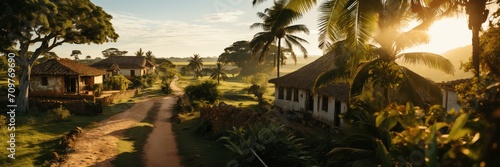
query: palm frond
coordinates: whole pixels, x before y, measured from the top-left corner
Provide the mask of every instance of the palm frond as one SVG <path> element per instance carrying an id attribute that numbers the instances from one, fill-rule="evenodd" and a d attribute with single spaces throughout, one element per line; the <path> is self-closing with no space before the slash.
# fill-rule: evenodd
<path id="1" fill-rule="evenodd" d="M 297 62 L 297 58 L 295 53 L 293 49 L 293 45 L 290 41 L 290 39 L 289 41 L 285 35 L 285 42 L 287 46 L 287 47 L 290 51 L 291 56 L 294 61 L 295 65 Z"/>
<path id="2" fill-rule="evenodd" d="M 359 66 L 354 74 L 354 76 L 352 76 L 351 82 L 351 86 L 350 97 L 353 97 L 361 94 L 364 87 L 364 84 L 368 82 L 370 77 L 369 71 L 374 64 L 384 61 L 381 59 L 374 59 L 374 60 L 364 63 L 360 65 Z"/>
<path id="3" fill-rule="evenodd" d="M 308 54 L 307 49 L 300 43 L 308 43 L 307 41 L 299 37 L 292 35 L 289 34 L 285 36 L 285 41 L 290 42 L 290 44 L 293 46 L 291 47 L 295 46 L 299 48 L 303 54 L 304 58 L 307 58 L 308 56 Z"/>
<path id="4" fill-rule="evenodd" d="M 403 74 L 403 80 L 402 84 L 398 87 L 397 93 L 398 99 L 405 100 L 407 101 L 400 101 L 403 103 L 410 101 L 415 105 L 422 106 L 426 106 L 425 99 L 436 100 L 442 99 L 441 89 L 430 80 L 426 79 L 405 67 L 401 67 Z"/>
<path id="5" fill-rule="evenodd" d="M 409 30 L 411 31 L 404 32 L 398 35 L 394 40 L 395 49 L 395 53 L 398 53 L 405 49 L 424 44 L 428 43 L 430 41 L 430 37 L 426 31 L 418 30 Z"/>
<path id="6" fill-rule="evenodd" d="M 349 0 L 345 6 L 345 12 L 341 18 L 338 23 L 343 26 L 342 27 L 341 31 L 346 32 L 346 38 L 347 46 L 353 48 L 362 49 L 362 47 L 370 42 L 373 36 L 374 30 L 376 29 L 378 21 L 378 7 L 381 5 L 377 3 L 379 1 L 361 1 Z"/>
<path id="7" fill-rule="evenodd" d="M 314 89 L 321 88 L 319 87 L 325 86 L 332 83 L 344 83 L 349 82 L 349 78 L 350 76 L 348 72 L 346 72 L 346 69 L 342 68 L 335 68 L 324 72 L 320 74 L 316 80 L 314 86 L 315 84 Z"/>
<path id="8" fill-rule="evenodd" d="M 455 70 L 453 64 L 447 59 L 438 54 L 422 52 L 413 52 L 411 53 L 404 53 L 397 56 L 397 57 L 402 59 L 404 63 L 413 64 L 421 64 L 426 66 L 430 68 L 441 70 L 447 74 L 449 74 L 453 75 Z"/>
<path id="9" fill-rule="evenodd" d="M 344 4 L 348 1 L 346 0 L 328 0 L 319 6 L 320 14 L 318 21 L 319 33 L 319 47 L 324 50 L 326 50 L 335 42 L 341 40 L 344 36 L 342 31 L 341 33 L 338 22 L 342 16 L 341 13 L 343 13 L 341 9 L 342 9 Z"/>
<path id="10" fill-rule="evenodd" d="M 306 25 L 300 24 L 298 25 L 294 25 L 285 27 L 283 30 L 285 33 L 290 34 L 301 32 L 306 33 L 304 34 L 309 34 L 309 30 Z"/>
<path id="11" fill-rule="evenodd" d="M 296 12 L 301 13 L 305 13 L 309 11 L 317 2 L 317 0 L 289 0 L 291 1 L 287 3 L 285 7 L 286 9 L 290 9 Z"/>
<path id="12" fill-rule="evenodd" d="M 250 27 L 250 29 L 261 28 L 265 29 L 263 28 L 265 28 L 265 24 L 263 23 L 253 23 Z"/>

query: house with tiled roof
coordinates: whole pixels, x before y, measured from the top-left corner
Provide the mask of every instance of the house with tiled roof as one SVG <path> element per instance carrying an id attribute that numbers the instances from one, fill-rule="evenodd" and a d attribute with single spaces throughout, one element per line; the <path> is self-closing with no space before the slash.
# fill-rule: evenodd
<path id="1" fill-rule="evenodd" d="M 343 124 L 339 114 L 346 112 L 348 108 L 349 90 L 349 85 L 345 83 L 330 84 L 312 91 L 317 77 L 322 73 L 333 68 L 334 56 L 333 54 L 328 54 L 321 57 L 307 65 L 293 72 L 278 78 L 272 79 L 268 81 L 275 84 L 275 106 L 284 111 L 293 111 L 307 115 L 311 115 L 315 119 L 323 123 L 334 126 L 340 126 Z"/>
<path id="2" fill-rule="evenodd" d="M 31 72 L 30 91 L 30 95 L 34 96 L 41 95 L 69 95 L 92 94 L 90 87 L 95 84 L 103 84 L 103 76 L 106 72 L 105 71 L 90 67 L 81 63 L 69 59 L 59 58 L 52 59 L 40 64 L 33 66 Z"/>
<path id="3" fill-rule="evenodd" d="M 128 78 L 131 78 L 144 75 L 153 73 L 155 69 L 156 64 L 148 60 L 142 56 L 113 56 L 93 64 L 90 66 L 99 69 L 104 70 L 108 73 L 105 76 L 105 78 L 115 75 L 121 74 Z"/>

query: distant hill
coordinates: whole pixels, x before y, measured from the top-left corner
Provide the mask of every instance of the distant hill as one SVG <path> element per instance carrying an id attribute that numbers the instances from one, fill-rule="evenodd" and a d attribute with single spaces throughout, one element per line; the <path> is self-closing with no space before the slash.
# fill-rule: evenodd
<path id="1" fill-rule="evenodd" d="M 455 75 L 449 75 L 442 72 L 438 70 L 430 69 L 424 66 L 419 65 L 421 66 L 408 65 L 404 64 L 404 67 L 405 66 L 417 73 L 436 82 L 448 81 L 453 80 L 472 77 L 474 73 L 470 72 L 465 73 L 463 70 L 459 70 L 461 62 L 467 62 L 471 56 L 472 54 L 472 46 L 470 45 L 467 46 L 461 47 L 450 50 L 443 53 L 441 55 L 451 61 L 455 68 Z"/>

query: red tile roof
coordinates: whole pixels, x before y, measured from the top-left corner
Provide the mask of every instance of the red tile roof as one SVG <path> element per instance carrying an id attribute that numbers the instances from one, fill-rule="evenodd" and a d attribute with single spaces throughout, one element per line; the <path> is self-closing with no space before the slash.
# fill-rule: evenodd
<path id="1" fill-rule="evenodd" d="M 45 62 L 44 63 L 33 66 L 31 73 L 31 75 L 71 75 L 92 76 L 96 76 L 105 74 L 107 72 L 94 68 L 90 67 L 86 65 L 66 58 L 59 58 L 55 59 L 52 59 Z"/>

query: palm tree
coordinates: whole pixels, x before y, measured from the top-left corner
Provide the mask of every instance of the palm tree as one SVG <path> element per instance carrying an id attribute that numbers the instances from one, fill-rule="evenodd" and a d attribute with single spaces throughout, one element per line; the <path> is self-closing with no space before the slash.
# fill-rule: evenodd
<path id="1" fill-rule="evenodd" d="M 424 20 L 418 25 L 407 31 L 401 30 L 412 20 L 420 17 L 419 13 L 411 12 L 412 5 L 410 1 L 402 0 L 387 1 L 383 3 L 376 1 L 351 1 L 339 4 L 332 0 L 326 2 L 321 6 L 320 27 L 320 38 L 324 38 L 321 45 L 334 52 L 341 52 L 339 58 L 344 58 L 343 62 L 337 62 L 338 68 L 323 73 L 316 81 L 316 86 L 323 85 L 340 78 L 350 78 L 351 88 L 351 98 L 360 94 L 365 83 L 370 82 L 383 88 L 383 93 L 386 104 L 390 103 L 390 90 L 394 90 L 399 97 L 421 106 L 425 105 L 422 95 L 429 94 L 437 99 L 441 96 L 440 89 L 430 81 L 413 72 L 407 68 L 399 65 L 396 60 L 401 60 L 405 63 L 412 64 L 421 64 L 431 68 L 437 69 L 449 74 L 454 74 L 454 69 L 450 61 L 436 54 L 423 52 L 411 53 L 402 53 L 403 50 L 429 41 L 428 36 L 425 32 L 432 20 Z M 341 39 L 340 43 L 331 43 Z M 371 44 L 372 40 L 377 46 Z M 339 48 L 344 46 L 347 50 Z M 336 23 L 327 23 L 331 21 Z"/>
<path id="2" fill-rule="evenodd" d="M 144 51 L 143 53 L 142 48 L 141 48 L 133 54 L 137 55 L 135 56 L 144 56 Z"/>
<path id="3" fill-rule="evenodd" d="M 194 56 L 189 58 L 187 68 L 195 72 L 194 76 L 196 78 L 197 78 L 201 75 L 199 75 L 203 67 L 203 61 L 199 54 L 194 54 Z"/>
<path id="4" fill-rule="evenodd" d="M 147 51 L 145 54 L 146 59 L 149 60 L 149 61 L 154 63 L 155 61 L 155 59 L 154 61 L 155 57 L 152 52 L 153 51 Z"/>
<path id="5" fill-rule="evenodd" d="M 224 80 L 228 79 L 228 77 L 225 72 L 225 67 L 223 67 L 222 63 L 218 62 L 217 64 L 216 62 L 216 67 L 211 69 L 210 70 L 211 73 L 210 76 L 211 79 L 217 79 L 218 84 L 220 84 L 220 80 Z"/>
<path id="6" fill-rule="evenodd" d="M 286 46 L 286 48 L 296 63 L 296 55 L 293 49 L 294 47 L 298 47 L 304 55 L 305 58 L 307 58 L 307 51 L 301 43 L 309 43 L 304 39 L 299 37 L 291 34 L 302 32 L 308 34 L 309 32 L 308 28 L 304 25 L 290 25 L 293 21 L 302 16 L 298 13 L 292 10 L 284 8 L 288 1 L 286 0 L 278 0 L 274 2 L 274 6 L 266 9 L 264 13 L 262 11 L 256 14 L 264 21 L 261 23 L 254 23 L 251 27 L 252 29 L 259 27 L 265 31 L 254 34 L 254 37 L 250 43 L 252 52 L 255 55 L 260 54 L 259 61 L 262 61 L 267 51 L 272 45 L 276 44 L 278 47 L 278 49 L 275 60 L 275 65 L 277 68 L 277 77 L 279 78 L 280 65 L 284 62 L 282 60 L 283 55 L 281 45 L 283 39 Z"/>

